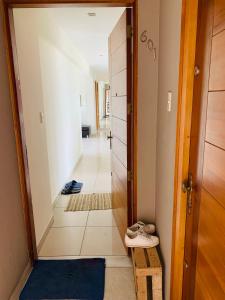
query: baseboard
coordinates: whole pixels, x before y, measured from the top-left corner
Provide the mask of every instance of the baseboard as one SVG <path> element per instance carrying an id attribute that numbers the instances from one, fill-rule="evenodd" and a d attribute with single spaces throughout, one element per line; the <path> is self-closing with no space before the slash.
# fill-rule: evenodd
<path id="1" fill-rule="evenodd" d="M 42 237 L 37 247 L 37 253 L 39 254 L 41 248 L 43 244 L 50 229 L 54 221 L 54 216 L 52 216 Z"/>
<path id="2" fill-rule="evenodd" d="M 23 272 L 21 277 L 13 292 L 10 297 L 9 300 L 18 300 L 21 292 L 26 283 L 29 276 L 32 270 L 32 267 L 30 261 L 29 262 L 26 266 L 24 271 Z"/>

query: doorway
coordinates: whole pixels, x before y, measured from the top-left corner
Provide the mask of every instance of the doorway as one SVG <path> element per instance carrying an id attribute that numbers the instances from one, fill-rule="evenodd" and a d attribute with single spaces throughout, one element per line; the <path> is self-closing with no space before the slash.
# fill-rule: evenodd
<path id="1" fill-rule="evenodd" d="M 20 149 L 20 153 L 23 152 L 23 156 L 20 156 L 20 162 L 23 167 L 21 170 L 21 176 L 26 179 L 26 185 L 22 184 L 22 187 L 24 191 L 24 204 L 26 215 L 25 213 L 27 223 L 27 227 L 29 227 L 28 233 L 30 245 L 32 244 L 32 249 L 30 246 L 30 252 L 33 258 L 34 257 L 37 249 L 34 242 L 34 234 L 33 217 L 31 211 L 31 202 L 27 201 L 32 199 L 29 178 L 30 180 L 29 168 L 27 162 L 27 156 L 26 158 L 27 151 L 25 141 L 25 137 L 24 130 L 22 130 L 23 126 L 23 120 L 22 115 L 15 113 L 14 117 L 16 122 L 20 129 L 17 136 L 19 142 L 18 147 Z M 17 73 L 15 74 L 19 75 L 17 62 L 15 42 L 14 30 L 14 26 L 11 11 L 10 12 L 9 17 L 6 9 L 6 24 L 11 31 L 11 36 L 8 40 L 9 46 L 13 42 L 14 46 L 12 50 L 13 50 L 14 60 L 10 60 L 14 65 L 14 69 L 11 64 L 11 68 L 12 74 Z M 13 107 L 20 110 L 22 106 L 20 94 L 20 83 L 19 76 L 16 76 L 15 83 L 16 83 L 15 87 L 14 101 Z M 134 185 L 133 191 L 135 191 L 135 182 L 130 179 L 128 185 Z M 135 83 L 133 89 L 133 96 L 135 100 Z M 130 134 L 135 138 L 134 131 Z M 134 29 L 133 34 L 134 39 L 136 34 Z M 135 164 L 132 160 L 132 166 L 135 168 Z M 134 216 L 131 216 L 130 219 L 135 219 L 135 213 Z M 133 108 L 133 113 L 135 113 L 135 104 Z M 43 115 L 40 114 L 39 118 L 42 119 Z M 133 72 L 135 73 L 136 66 L 134 67 Z M 131 126 L 135 130 L 135 124 Z M 133 199 L 131 204 L 135 206 Z M 134 212 L 133 208 L 129 208 Z M 16 92 L 18 97 L 15 97 Z M 21 135 L 24 137 L 21 139 Z M 135 176 L 135 170 L 133 172 Z M 136 76 L 132 76 L 133 78 Z M 136 197 L 133 198 L 136 199 Z"/>
<path id="2" fill-rule="evenodd" d="M 53 204 L 54 208 L 54 222 L 48 215 L 47 217 L 43 214 L 47 213 L 47 209 L 41 214 L 38 216 L 34 214 L 34 219 L 30 213 L 29 217 L 34 224 L 34 229 L 37 235 L 35 220 L 40 216 L 49 220 L 48 227 L 44 232 L 43 227 L 39 232 L 39 244 L 37 248 L 37 238 L 34 244 L 34 230 L 31 235 L 33 244 L 33 248 L 30 253 L 39 252 L 38 257 L 44 258 L 69 258 L 78 258 L 82 256 L 88 257 L 94 257 L 98 256 L 102 257 L 108 256 L 107 265 L 109 267 L 121 267 L 120 272 L 126 274 L 126 278 L 132 282 L 132 272 L 130 260 L 127 256 L 117 224 L 113 219 L 112 211 L 106 211 L 102 213 L 100 211 L 78 212 L 78 214 L 87 216 L 77 217 L 76 220 L 71 217 L 65 216 L 71 212 L 65 212 L 65 203 L 61 197 L 62 202 L 56 200 Z M 100 132 L 90 130 L 90 133 L 88 137 L 83 139 L 83 156 L 80 161 L 78 161 L 72 178 L 81 181 L 87 188 L 88 184 L 88 180 L 90 179 L 90 186 L 94 184 L 94 189 L 98 188 L 102 190 L 97 192 L 109 192 L 108 187 L 110 188 L 111 182 L 111 171 L 109 167 L 110 155 L 109 140 L 106 139 L 108 135 L 107 126 L 103 124 L 106 116 L 101 120 L 102 126 Z M 24 94 L 24 77 L 20 76 L 23 72 L 21 68 L 21 53 L 23 49 L 19 48 L 17 43 L 18 41 L 16 22 L 12 23 L 13 19 L 11 14 L 10 18 L 11 22 L 11 33 L 15 43 L 13 48 L 14 52 L 14 70 L 18 72 L 16 77 L 17 89 L 17 97 L 20 92 L 19 99 L 16 99 L 19 106 L 20 115 L 16 115 L 20 117 L 20 126 L 23 124 L 24 131 L 20 128 L 20 133 L 24 134 L 24 138 L 21 142 L 23 147 L 25 156 L 23 156 L 24 166 L 27 171 L 26 177 L 27 183 L 26 187 L 30 186 L 30 199 L 33 205 L 33 196 L 32 189 L 33 189 L 32 180 L 31 163 L 32 161 L 29 156 L 30 150 L 28 146 L 27 133 L 28 129 L 24 115 L 25 112 L 23 98 Z M 39 50 L 43 49 L 38 53 L 40 60 L 45 62 L 41 65 L 42 77 L 40 82 L 43 86 L 43 81 L 47 82 L 49 90 L 45 91 L 45 95 L 55 101 L 62 91 L 59 92 L 58 85 L 55 91 L 54 97 L 50 97 L 51 74 L 46 71 L 46 65 L 51 65 L 52 69 L 51 73 L 60 80 L 64 83 L 65 87 L 68 87 L 69 82 L 73 81 L 75 85 L 79 80 L 79 75 L 74 77 L 72 75 L 65 78 L 64 67 L 62 67 L 62 61 L 64 59 L 57 49 L 57 45 L 46 42 L 46 36 L 43 40 L 39 34 L 38 46 Z M 45 124 L 49 125 L 55 112 L 55 108 L 53 103 L 48 104 L 47 111 L 44 102 L 43 109 L 38 109 L 39 113 L 30 114 L 30 117 L 36 120 L 41 128 L 41 132 L 43 133 Z M 82 91 L 74 95 L 73 104 L 76 100 L 76 107 L 79 103 L 79 109 L 84 111 L 87 104 L 87 97 Z M 108 283 L 113 282 L 112 277 L 118 276 L 116 268 L 107 271 Z M 62 118 L 65 106 L 69 105 L 64 98 L 64 106 L 57 102 L 59 112 Z M 62 240 L 59 235 L 54 237 L 56 230 L 61 232 L 64 230 L 70 231 L 69 235 L 61 234 Z M 126 292 L 130 295 L 130 298 L 134 297 L 134 288 L 129 287 Z M 114 133 L 120 134 L 120 124 L 126 121 L 119 120 L 117 123 L 116 132 Z M 39 176 L 39 180 L 46 184 L 47 182 L 43 179 L 47 172 L 43 169 L 43 173 Z M 24 56 L 25 65 L 25 69 L 32 69 L 32 64 L 26 64 L 26 57 L 28 62 L 29 57 Z M 69 131 L 64 134 L 66 135 L 69 133 L 70 138 L 75 139 L 75 132 Z M 86 179 L 81 175 L 86 175 L 84 169 L 88 169 L 88 173 L 93 175 Z M 63 152 L 60 152 L 58 158 L 59 162 L 64 161 Z M 72 58 L 66 52 L 66 59 L 68 63 L 67 68 L 69 68 L 69 62 Z M 90 114 L 82 125 L 91 125 L 86 123 L 90 121 Z M 51 58 L 56 55 L 59 59 L 55 64 Z M 103 115 L 104 113 L 105 94 L 103 91 Z M 36 148 L 40 154 L 44 152 L 42 147 Z M 127 89 L 127 80 L 124 82 L 123 91 Z M 134 184 L 130 180 L 129 183 L 123 182 L 124 186 Z M 126 94 L 119 95 L 120 91 L 118 91 L 118 95 L 115 95 L 115 99 L 117 97 L 126 96 Z M 37 87 L 38 81 L 33 79 L 33 84 Z M 29 99 L 35 98 L 35 94 L 31 93 Z M 52 166 L 55 168 L 58 162 L 55 159 L 55 165 L 53 161 Z M 71 151 L 72 144 L 67 147 L 67 151 Z M 75 230 L 78 232 L 79 238 L 73 233 L 71 234 Z M 52 156 L 48 152 L 47 162 Z M 63 246 L 67 243 L 67 247 L 65 253 L 63 247 Z M 32 109 L 34 109 L 38 102 L 34 102 Z M 66 116 L 66 123 L 70 118 L 69 114 Z M 74 251 L 76 246 L 80 247 L 79 251 Z M 65 52 L 66 41 L 62 44 Z M 65 136 L 61 134 L 61 141 L 63 141 Z M 97 251 L 92 247 L 93 245 L 98 247 Z M 127 32 L 126 27 L 122 30 L 126 34 Z M 125 40 L 121 40 L 124 44 L 127 40 L 125 35 Z M 91 193 L 96 193 L 96 190 L 90 190 Z M 28 38 L 28 35 L 24 34 L 24 39 Z M 44 18 L 41 18 L 42 24 L 44 24 Z M 72 223 L 78 221 L 82 223 L 78 224 Z M 27 26 L 28 32 L 32 28 Z M 94 93 L 94 79 L 93 81 L 93 95 Z M 116 88 L 116 84 L 112 84 L 112 87 Z M 90 191 L 83 190 L 83 194 Z M 27 9 L 19 9 L 20 13 L 24 10 Z M 44 53 L 48 53 L 49 55 L 45 57 Z M 92 97 L 93 103 L 95 102 L 94 96 Z M 95 237 L 94 236 L 93 230 L 96 230 Z M 34 60 L 34 56 L 31 55 L 31 59 Z M 92 240 L 92 246 L 88 244 Z M 47 8 L 44 13 L 48 14 Z M 81 126 L 79 126 L 80 133 L 81 135 Z M 96 170 L 96 159 L 98 165 Z M 15 69 L 16 64 L 19 69 Z M 120 74 L 120 69 L 116 71 Z M 33 73 L 37 76 L 37 71 Z M 86 116 L 81 115 L 81 119 Z M 56 122 L 58 127 L 60 122 Z M 128 213 L 123 208 L 124 213 Z M 110 88 L 107 84 L 107 90 Z M 56 140 L 56 136 L 54 136 L 54 141 Z M 126 200 L 129 199 L 126 194 Z M 35 207 L 33 206 L 33 211 L 35 211 Z M 126 26 L 126 22 L 122 24 Z M 23 47 L 26 43 L 22 43 Z M 54 47 L 54 51 L 50 50 Z M 124 65 L 123 67 L 123 75 L 124 73 Z M 130 97 L 128 101 L 132 101 Z M 123 197 L 119 196 L 119 200 Z M 31 45 L 31 44 L 28 45 L 28 49 Z M 126 219 L 129 219 L 126 214 Z M 112 10 L 114 8 L 107 8 Z M 44 196 L 40 198 L 43 200 Z M 103 246 L 105 242 L 107 245 Z M 116 20 L 119 21 L 120 17 Z M 95 182 L 92 181 L 93 177 Z M 82 234 L 79 233 L 83 230 Z M 120 288 L 117 289 L 122 291 Z"/>

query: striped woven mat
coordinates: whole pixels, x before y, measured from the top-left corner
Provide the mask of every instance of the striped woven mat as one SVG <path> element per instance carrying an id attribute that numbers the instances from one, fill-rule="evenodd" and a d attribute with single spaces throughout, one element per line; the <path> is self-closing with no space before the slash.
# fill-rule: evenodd
<path id="1" fill-rule="evenodd" d="M 99 210 L 103 210 L 112 209 L 112 198 L 111 193 L 96 193 L 92 194 L 79 194 L 71 195 L 70 198 L 68 205 L 65 211 L 82 211 Z"/>

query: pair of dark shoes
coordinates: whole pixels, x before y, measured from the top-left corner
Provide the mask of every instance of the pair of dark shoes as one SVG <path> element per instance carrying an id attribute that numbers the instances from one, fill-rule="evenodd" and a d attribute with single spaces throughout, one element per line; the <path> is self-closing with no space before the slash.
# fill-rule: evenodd
<path id="1" fill-rule="evenodd" d="M 78 182 L 74 180 L 70 182 L 65 185 L 61 193 L 61 194 L 65 195 L 72 194 L 80 193 L 81 189 L 82 189 L 83 183 Z"/>

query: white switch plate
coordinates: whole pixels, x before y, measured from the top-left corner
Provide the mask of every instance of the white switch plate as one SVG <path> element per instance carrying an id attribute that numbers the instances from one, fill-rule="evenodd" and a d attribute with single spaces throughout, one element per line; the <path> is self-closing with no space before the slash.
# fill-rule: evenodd
<path id="1" fill-rule="evenodd" d="M 168 91 L 168 96 L 167 107 L 167 111 L 170 112 L 171 112 L 172 108 L 172 92 L 170 91 Z"/>

